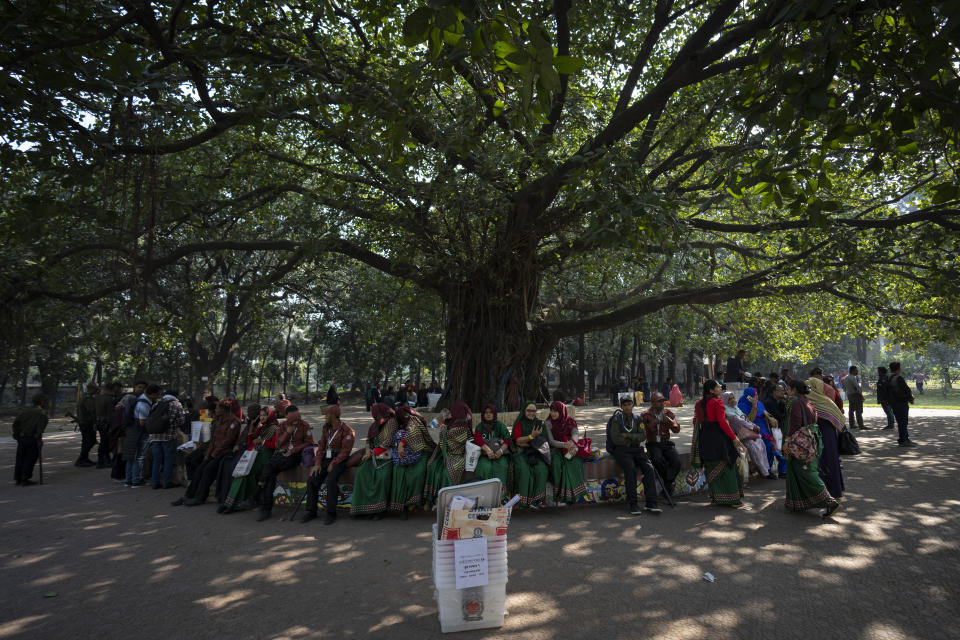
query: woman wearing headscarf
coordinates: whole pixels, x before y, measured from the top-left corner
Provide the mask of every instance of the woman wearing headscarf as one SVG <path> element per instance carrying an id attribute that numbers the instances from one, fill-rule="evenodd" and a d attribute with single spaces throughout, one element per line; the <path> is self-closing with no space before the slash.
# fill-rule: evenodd
<path id="1" fill-rule="evenodd" d="M 520 450 L 520 454 L 514 456 L 514 463 L 513 467 L 515 491 L 520 497 L 519 504 L 534 508 L 538 507 L 545 501 L 546 485 L 549 472 L 549 468 L 546 462 L 541 456 L 528 452 L 532 442 L 543 437 L 544 427 L 543 422 L 538 419 L 536 405 L 532 402 L 525 404 L 523 412 L 514 426 L 512 435 L 514 443 Z"/>
<path id="2" fill-rule="evenodd" d="M 766 457 L 766 470 L 770 471 L 779 457 L 783 465 L 782 458 L 779 454 L 779 447 L 774 439 L 771 428 L 779 425 L 777 419 L 767 410 L 765 405 L 761 400 L 756 386 L 749 386 L 744 391 L 737 404 L 738 408 L 742 413 L 749 414 L 755 406 L 756 412 L 753 422 L 759 429 L 761 444 L 765 447 Z M 785 472 L 785 467 L 778 471 Z"/>
<path id="3" fill-rule="evenodd" d="M 451 405 L 450 414 L 439 434 L 439 444 L 434 450 L 428 465 L 423 493 L 425 502 L 431 505 L 435 503 L 439 490 L 445 487 L 460 484 L 465 468 L 465 446 L 473 432 L 472 415 L 467 404 L 462 401 L 456 401 Z"/>
<path id="4" fill-rule="evenodd" d="M 769 479 L 776 479 L 770 472 L 770 467 L 760 435 L 760 428 L 752 421 L 757 417 L 757 403 L 751 402 L 752 408 L 749 414 L 744 414 L 737 405 L 735 395 L 731 392 L 724 392 L 722 396 L 725 406 L 725 418 L 746 448 L 750 456 L 762 477 Z"/>
<path id="5" fill-rule="evenodd" d="M 545 432 L 550 444 L 552 454 L 551 459 L 550 478 L 553 488 L 553 498 L 557 504 L 574 503 L 580 495 L 584 495 L 586 491 L 583 475 L 583 459 L 576 456 L 577 448 L 576 441 L 579 437 L 578 425 L 569 415 L 563 402 L 555 401 L 550 406 L 550 414 L 545 426 Z"/>
<path id="6" fill-rule="evenodd" d="M 326 396 L 326 405 L 335 405 L 340 404 L 340 399 L 335 384 L 331 383 Z"/>
<path id="7" fill-rule="evenodd" d="M 788 401 L 786 413 L 787 421 L 785 437 L 789 437 L 804 426 L 808 426 L 816 442 L 816 456 L 811 462 L 804 462 L 795 458 L 787 457 L 786 499 L 785 505 L 788 510 L 798 512 L 813 508 L 824 508 L 823 517 L 830 517 L 840 509 L 840 502 L 830 494 L 818 472 L 819 460 L 823 450 L 823 443 L 815 409 L 807 399 L 810 389 L 805 382 L 797 380 L 791 380 L 787 389 Z"/>
<path id="8" fill-rule="evenodd" d="M 674 384 L 671 389 L 669 395 L 670 407 L 682 407 L 683 396 L 678 384 Z"/>
<path id="9" fill-rule="evenodd" d="M 725 407 L 720 397 L 722 389 L 718 381 L 710 379 L 704 383 L 703 396 L 695 405 L 692 461 L 694 465 L 703 466 L 711 499 L 711 504 L 716 505 L 742 506 L 742 479 L 737 470 L 738 451 L 744 451 L 744 447 L 727 421 Z"/>
<path id="10" fill-rule="evenodd" d="M 805 382 L 810 389 L 807 398 L 815 410 L 822 440 L 822 452 L 819 459 L 819 473 L 827 489 L 832 497 L 839 500 L 842 496 L 844 485 L 840 463 L 838 444 L 838 434 L 843 429 L 845 422 L 845 417 L 843 413 L 831 399 L 824 394 L 824 388 L 825 384 L 820 376 L 812 376 Z"/>
<path id="11" fill-rule="evenodd" d="M 399 512 L 405 520 L 411 510 L 422 504 L 427 467 L 427 454 L 431 453 L 436 446 L 428 430 L 425 419 L 408 405 L 399 407 L 396 413 L 398 425 L 392 436 L 390 451 L 393 463 L 389 508 L 391 512 Z"/>
<path id="12" fill-rule="evenodd" d="M 394 410 L 386 404 L 376 403 L 371 410 L 373 421 L 368 430 L 365 448 L 362 455 L 362 460 L 356 472 L 351 503 L 350 516 L 371 516 L 379 521 L 389 506 L 393 466 L 389 450 L 393 434 L 397 428 L 397 419 Z"/>
<path id="13" fill-rule="evenodd" d="M 254 404 L 248 407 L 248 415 L 258 417 L 250 420 L 245 439 L 240 442 L 245 450 L 256 450 L 257 454 L 248 473 L 244 477 L 233 478 L 230 482 L 226 497 L 218 508 L 219 513 L 228 513 L 253 507 L 251 502 L 258 489 L 257 481 L 263 467 L 273 454 L 276 434 L 279 425 L 275 412 L 271 408 Z"/>
<path id="14" fill-rule="evenodd" d="M 475 478 L 479 480 L 496 478 L 500 479 L 502 486 L 502 498 L 508 494 L 508 480 L 510 459 L 509 450 L 512 439 L 506 426 L 497 419 L 496 407 L 492 404 L 486 404 L 481 415 L 481 420 L 474 432 L 473 437 L 474 443 L 482 448 L 481 455 L 475 470 Z"/>

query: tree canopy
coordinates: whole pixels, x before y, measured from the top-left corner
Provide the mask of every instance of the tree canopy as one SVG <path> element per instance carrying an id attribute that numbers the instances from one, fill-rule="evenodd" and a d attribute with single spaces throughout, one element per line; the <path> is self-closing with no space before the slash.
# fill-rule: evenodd
<path id="1" fill-rule="evenodd" d="M 754 301 L 776 314 L 800 294 L 836 301 L 823 314 L 882 313 L 883 322 L 947 339 L 957 336 L 960 202 L 957 154 L 960 2 L 661 0 L 652 3 L 443 1 L 396 4 L 359 1 L 184 3 L 133 0 L 53 3 L 10 2 L 3 6 L 3 104 L 2 289 L 5 313 L 26 313 L 52 301 L 147 313 L 146 299 L 171 313 L 168 331 L 196 337 L 204 303 L 216 301 L 219 338 L 206 369 L 223 364 L 248 326 L 244 319 L 282 294 L 309 301 L 321 299 L 304 279 L 324 280 L 363 264 L 421 293 L 372 296 L 370 314 L 398 307 L 409 323 L 417 302 L 442 307 L 445 366 L 453 396 L 511 406 L 537 394 L 545 361 L 561 339 L 632 323 L 662 310 Z"/>

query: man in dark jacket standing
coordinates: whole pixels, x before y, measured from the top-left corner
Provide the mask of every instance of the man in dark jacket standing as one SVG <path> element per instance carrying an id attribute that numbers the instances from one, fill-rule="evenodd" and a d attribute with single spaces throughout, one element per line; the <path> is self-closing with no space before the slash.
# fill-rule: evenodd
<path id="1" fill-rule="evenodd" d="M 889 366 L 891 377 L 889 383 L 889 390 L 891 407 L 895 417 L 898 429 L 898 444 L 902 447 L 912 447 L 917 445 L 909 439 L 908 428 L 909 404 L 914 402 L 914 397 L 901 373 L 901 367 L 899 362 L 891 362 Z"/>
<path id="2" fill-rule="evenodd" d="M 74 464 L 78 467 L 92 467 L 97 465 L 89 458 L 89 454 L 96 442 L 96 395 L 99 390 L 99 386 L 92 382 L 87 384 L 86 392 L 77 406 L 77 420 L 82 439 L 80 454 Z"/>
<path id="3" fill-rule="evenodd" d="M 12 427 L 12 436 L 17 442 L 14 478 L 17 485 L 26 486 L 36 484 L 32 479 L 34 466 L 39 458 L 42 444 L 42 435 L 48 423 L 48 417 L 43 408 L 46 400 L 45 396 L 38 394 L 32 398 L 32 406 L 17 416 Z"/>

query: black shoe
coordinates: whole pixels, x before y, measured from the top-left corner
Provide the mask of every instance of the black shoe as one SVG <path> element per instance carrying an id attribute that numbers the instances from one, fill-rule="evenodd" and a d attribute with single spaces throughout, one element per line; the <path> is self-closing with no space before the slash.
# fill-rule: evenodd
<path id="1" fill-rule="evenodd" d="M 374 514 L 371 516 L 371 520 L 376 521 L 382 520 L 384 516 L 383 515 L 382 513 L 376 513 L 378 514 Z M 325 522 L 325 524 L 330 524 L 326 522 Z M 328 518 L 330 517 L 328 514 Z"/>
<path id="2" fill-rule="evenodd" d="M 822 517 L 826 519 L 831 517 L 841 509 L 841 503 L 837 501 L 833 506 L 829 507 L 822 513 Z"/>
<path id="3" fill-rule="evenodd" d="M 262 511 L 262 509 L 257 519 L 257 522 L 261 522 L 266 520 L 270 518 L 271 516 L 271 512 L 269 511 Z"/>
<path id="4" fill-rule="evenodd" d="M 181 497 L 176 500 L 171 502 L 171 506 L 179 506 L 184 505 L 185 501 L 185 498 Z"/>
<path id="5" fill-rule="evenodd" d="M 189 506 L 189 507 L 202 505 L 204 501 L 193 498 L 189 498 L 191 499 L 186 499 L 183 503 L 184 506 Z"/>
<path id="6" fill-rule="evenodd" d="M 918 445 L 909 439 L 899 443 L 900 448 L 901 447 L 914 447 Z"/>
<path id="7" fill-rule="evenodd" d="M 79 467 L 87 467 L 96 466 L 96 463 L 88 459 L 78 459 L 74 464 L 74 466 Z"/>
<path id="8" fill-rule="evenodd" d="M 174 483 L 170 483 L 170 484 L 163 485 L 163 489 L 170 489 L 179 487 L 180 485 Z"/>
<path id="9" fill-rule="evenodd" d="M 317 518 L 317 512 L 305 511 L 304 515 L 300 518 L 301 523 L 306 523 L 313 520 Z"/>
<path id="10" fill-rule="evenodd" d="M 642 515 L 643 511 L 638 504 L 634 503 L 629 506 L 629 513 L 632 515 Z"/>
<path id="11" fill-rule="evenodd" d="M 892 430 L 895 428 L 892 426 L 888 426 L 886 427 L 885 427 L 881 430 Z"/>
<path id="12" fill-rule="evenodd" d="M 404 521 L 408 520 L 409 514 L 409 510 L 407 509 L 405 507 L 401 513 L 401 520 Z"/>
<path id="13" fill-rule="evenodd" d="M 323 525 L 332 525 L 336 520 L 336 516 L 334 516 L 330 514 L 326 514 Z"/>
<path id="14" fill-rule="evenodd" d="M 97 463 L 96 464 L 96 468 L 99 469 L 111 468 L 111 464 L 104 462 L 99 462 Z"/>
<path id="15" fill-rule="evenodd" d="M 645 509 L 647 512 L 658 515 L 662 513 L 662 509 L 655 505 L 651 506 L 646 506 Z"/>
<path id="16" fill-rule="evenodd" d="M 27 486 L 39 484 L 35 481 L 31 480 L 27 479 L 28 480 L 23 480 L 18 483 L 22 486 Z"/>
<path id="17" fill-rule="evenodd" d="M 154 490 L 158 490 L 162 488 L 162 485 L 158 483 L 159 484 L 153 484 L 152 487 Z"/>
<path id="18" fill-rule="evenodd" d="M 858 428 L 862 431 L 871 430 L 872 430 L 872 428 L 864 426 Z"/>
<path id="19" fill-rule="evenodd" d="M 217 513 L 221 514 L 226 512 L 229 508 L 226 504 L 220 504 L 217 509 Z"/>

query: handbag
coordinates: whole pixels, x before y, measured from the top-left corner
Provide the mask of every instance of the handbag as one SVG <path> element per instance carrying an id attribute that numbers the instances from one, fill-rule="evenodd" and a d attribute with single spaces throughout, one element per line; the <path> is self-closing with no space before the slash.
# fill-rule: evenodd
<path id="1" fill-rule="evenodd" d="M 748 440 L 755 440 L 759 438 L 759 434 L 752 430 L 744 426 L 737 426 L 737 435 L 741 441 Z"/>
<path id="2" fill-rule="evenodd" d="M 805 425 L 786 438 L 783 445 L 783 452 L 789 456 L 798 460 L 804 463 L 809 463 L 816 457 L 817 449 L 816 441 L 810 429 L 809 425 Z"/>
<path id="3" fill-rule="evenodd" d="M 256 459 L 257 454 L 257 450 L 245 450 L 234 468 L 232 473 L 232 477 L 237 478 L 247 476 L 252 468 L 254 460 Z"/>
<path id="4" fill-rule="evenodd" d="M 550 444 L 545 437 L 541 435 L 534 438 L 526 449 L 528 463 L 533 467 L 540 462 L 545 463 L 549 467 L 552 459 Z"/>
<path id="5" fill-rule="evenodd" d="M 582 438 L 576 441 L 576 443 L 578 448 L 576 453 L 574 455 L 581 458 L 586 459 L 590 457 L 592 453 L 591 450 L 592 438 Z"/>
<path id="6" fill-rule="evenodd" d="M 315 464 L 315 456 L 316 458 L 315 447 L 317 445 L 311 445 L 303 448 L 301 452 L 301 462 L 304 467 L 312 468 Z"/>
<path id="7" fill-rule="evenodd" d="M 850 430 L 845 427 L 838 435 L 838 450 L 840 455 L 857 455 L 861 453 L 861 450 L 856 439 Z"/>

